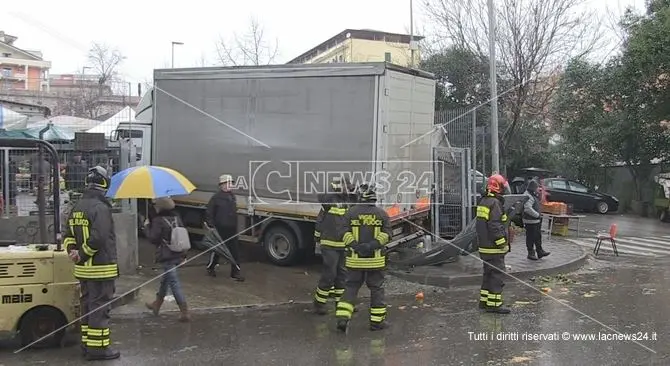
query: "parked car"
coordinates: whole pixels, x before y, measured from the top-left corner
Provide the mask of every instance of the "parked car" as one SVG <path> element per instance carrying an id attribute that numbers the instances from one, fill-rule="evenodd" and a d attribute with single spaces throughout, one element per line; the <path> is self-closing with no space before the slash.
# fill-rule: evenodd
<path id="1" fill-rule="evenodd" d="M 576 211 L 596 212 L 601 214 L 605 214 L 609 212 L 616 212 L 619 207 L 619 200 L 613 196 L 585 186 L 577 182 L 563 178 L 545 178 L 544 184 L 547 194 L 547 200 L 553 202 L 563 202 L 567 204 L 571 204 Z"/>

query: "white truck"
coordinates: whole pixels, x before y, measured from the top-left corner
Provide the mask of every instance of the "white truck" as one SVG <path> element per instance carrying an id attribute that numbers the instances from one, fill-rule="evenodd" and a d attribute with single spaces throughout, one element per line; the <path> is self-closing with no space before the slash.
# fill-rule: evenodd
<path id="1" fill-rule="evenodd" d="M 240 236 L 242 240 L 263 245 L 270 260 L 279 265 L 291 265 L 305 253 L 314 253 L 314 222 L 320 209 L 316 194 L 323 191 L 333 176 L 343 174 L 356 185 L 372 179 L 380 186 L 379 201 L 393 219 L 395 241 L 418 230 L 409 221 L 429 228 L 429 201 L 432 184 L 431 148 L 433 144 L 435 80 L 432 74 L 385 63 L 285 65 L 256 67 L 167 69 L 154 70 L 154 87 L 148 90 L 137 109 L 137 123 L 119 123 L 117 138 L 132 139 L 137 150 L 138 165 L 154 165 L 172 168 L 187 176 L 198 188 L 190 196 L 173 197 L 191 234 L 204 234 L 203 223 L 206 204 L 217 188 L 220 174 L 231 174 L 236 182 L 234 191 L 237 197 L 240 231 L 250 228 Z M 138 202 L 140 215 L 146 215 L 146 203 Z"/>

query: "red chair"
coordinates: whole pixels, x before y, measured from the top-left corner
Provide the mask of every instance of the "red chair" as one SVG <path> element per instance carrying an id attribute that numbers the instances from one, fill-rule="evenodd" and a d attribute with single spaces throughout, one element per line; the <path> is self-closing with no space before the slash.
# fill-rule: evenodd
<path id="1" fill-rule="evenodd" d="M 618 251 L 616 245 L 616 241 L 617 227 L 616 223 L 612 223 L 610 227 L 609 232 L 600 232 L 596 234 L 596 240 L 597 238 L 596 244 L 594 248 L 594 254 L 597 256 L 598 253 L 602 244 L 606 240 L 610 242 L 615 256 L 619 256 Z"/>

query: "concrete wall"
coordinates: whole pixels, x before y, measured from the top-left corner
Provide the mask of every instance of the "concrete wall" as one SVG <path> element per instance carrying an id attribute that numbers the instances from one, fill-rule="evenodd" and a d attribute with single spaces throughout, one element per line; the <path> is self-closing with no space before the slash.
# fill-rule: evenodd
<path id="1" fill-rule="evenodd" d="M 137 220 L 135 214 L 123 213 L 114 213 L 114 219 L 117 243 L 117 254 L 119 267 L 121 274 L 135 274 L 138 263 L 138 253 Z M 0 218 L 0 240 L 15 240 L 20 244 L 38 243 L 40 239 L 37 216 L 21 216 L 17 217 Z M 49 241 L 53 241 L 54 229 L 53 222 L 53 218 L 50 214 L 47 219 Z"/>

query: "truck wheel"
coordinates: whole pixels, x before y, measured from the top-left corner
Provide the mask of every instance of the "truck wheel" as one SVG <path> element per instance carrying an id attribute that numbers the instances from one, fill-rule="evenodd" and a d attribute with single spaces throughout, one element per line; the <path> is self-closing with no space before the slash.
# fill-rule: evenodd
<path id="1" fill-rule="evenodd" d="M 31 310 L 23 316 L 18 328 L 21 344 L 24 347 L 30 345 L 35 348 L 45 348 L 58 346 L 62 341 L 65 334 L 65 329 L 59 329 L 66 325 L 65 319 L 62 313 L 55 308 L 43 306 L 35 308 Z"/>
<path id="2" fill-rule="evenodd" d="M 296 263 L 300 252 L 296 236 L 291 230 L 281 225 L 270 226 L 265 233 L 263 243 L 266 254 L 271 262 L 280 266 L 289 266 Z"/>

